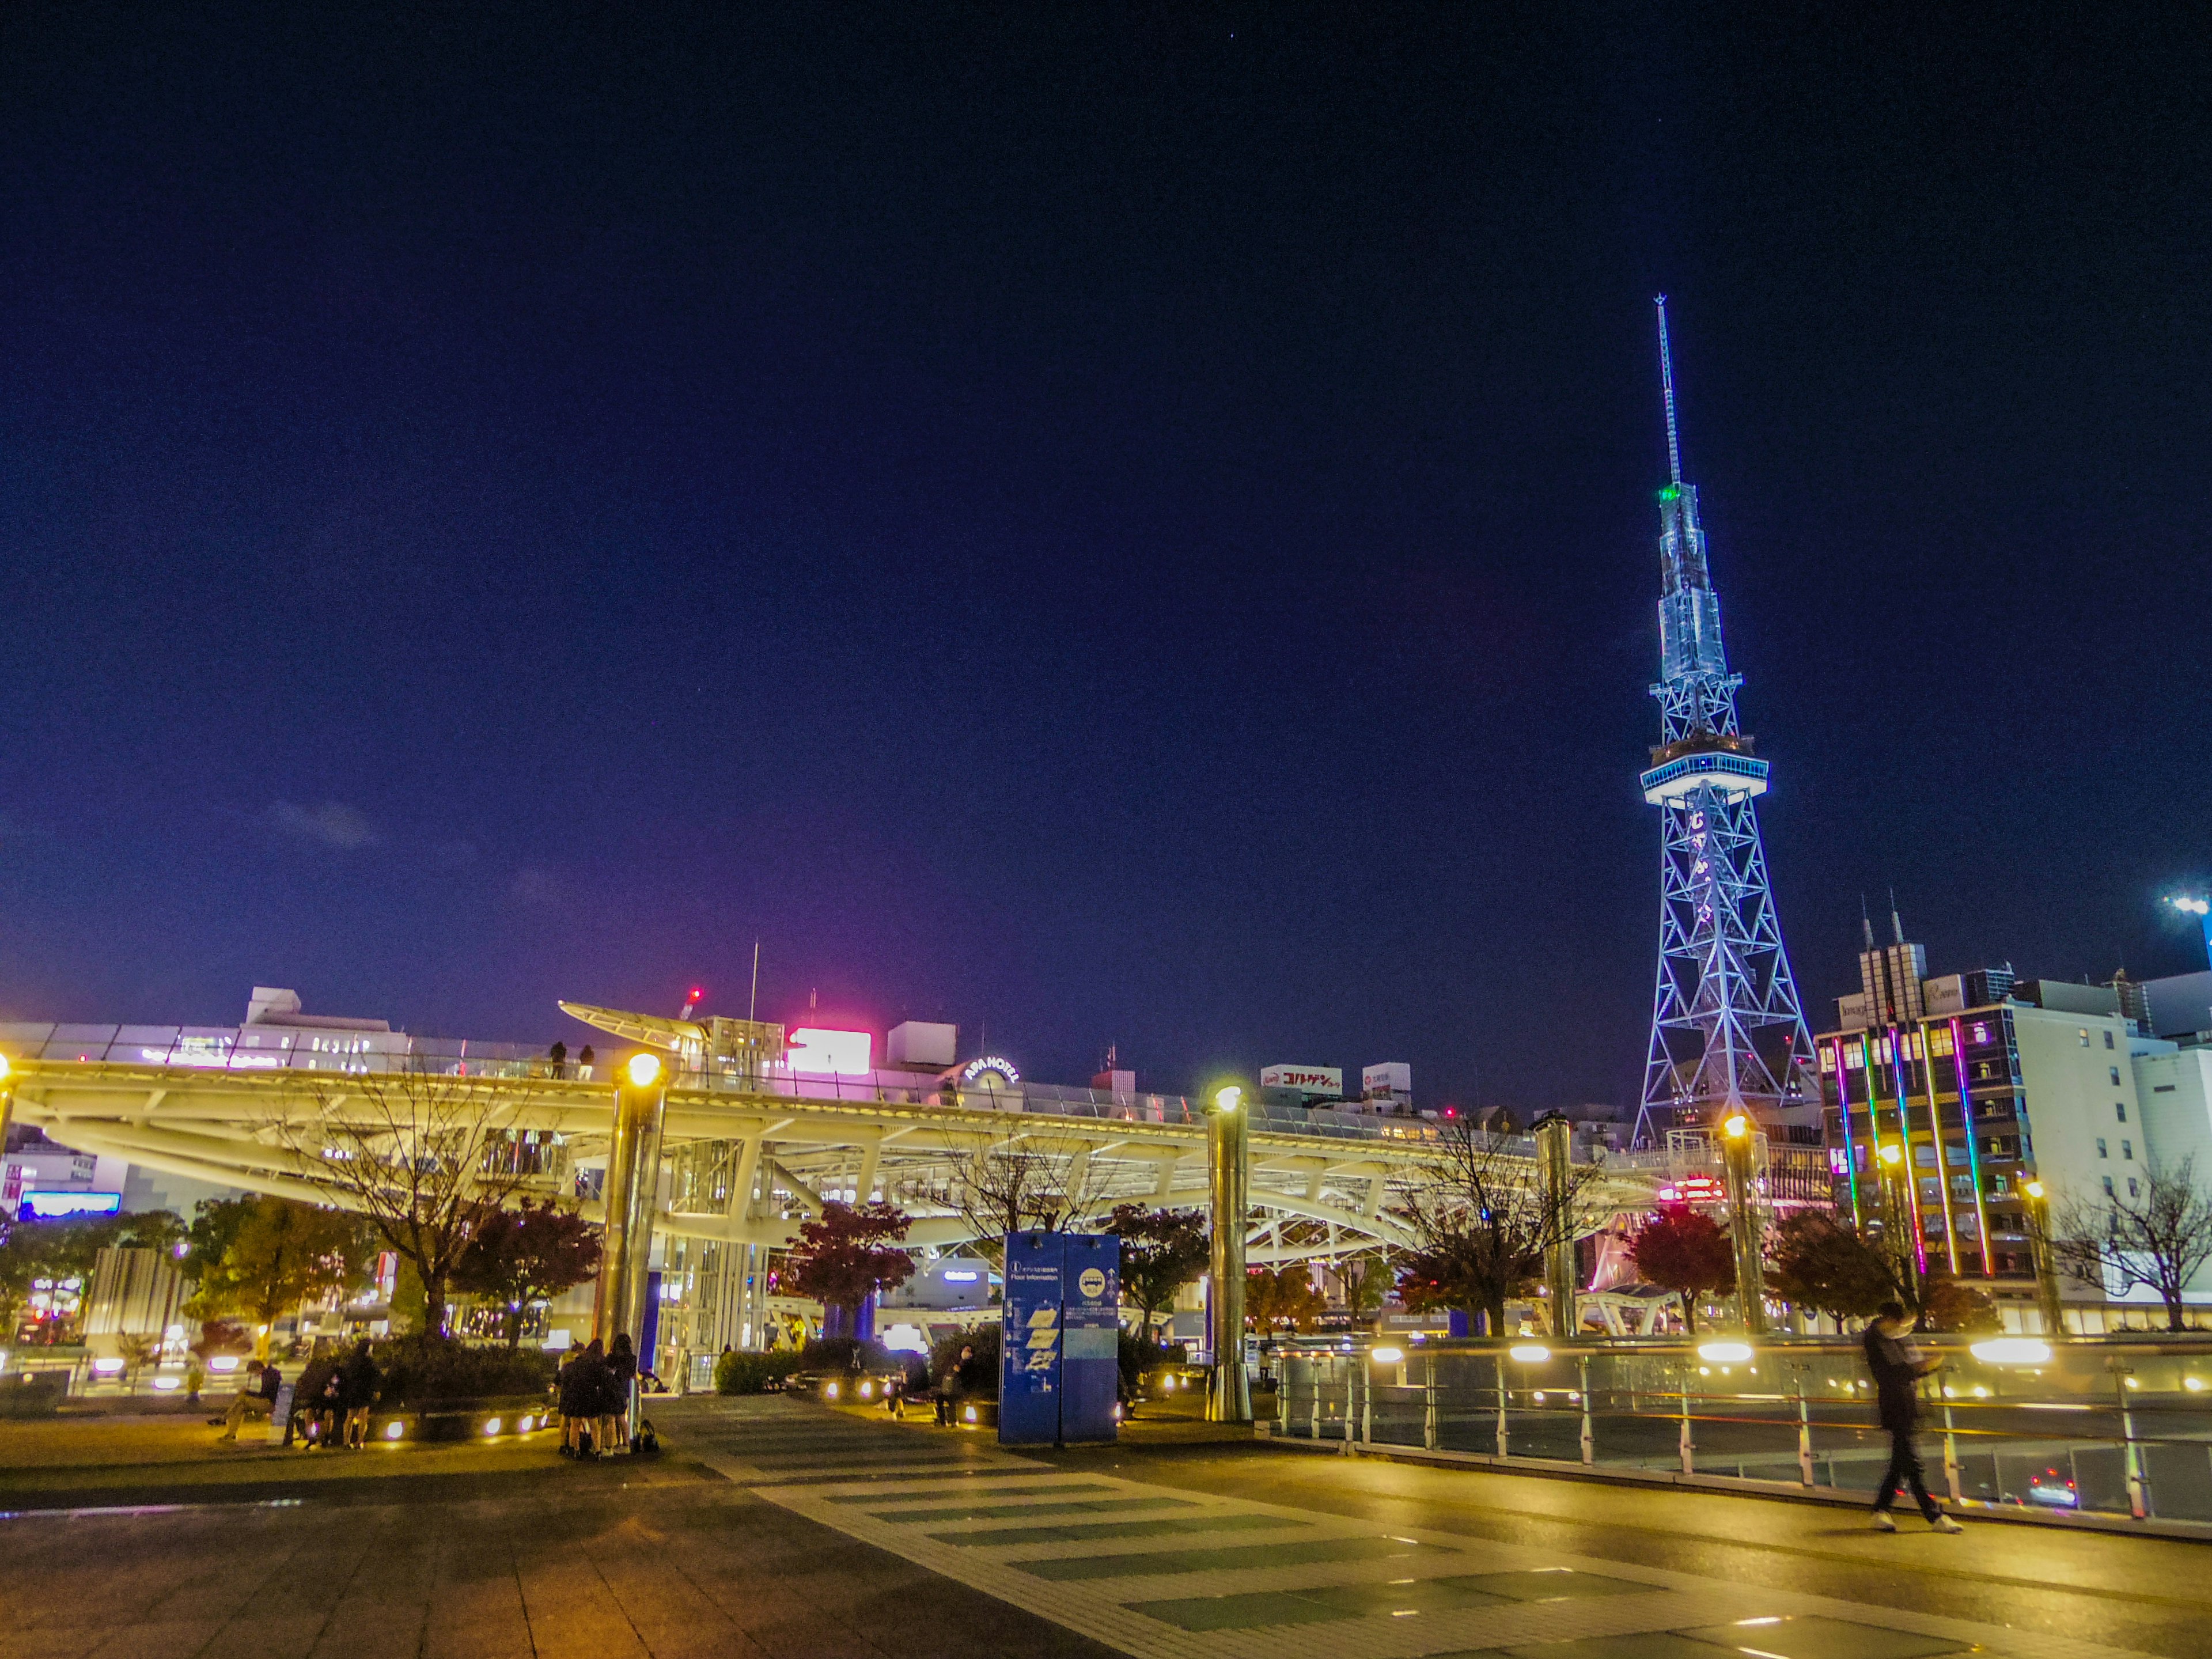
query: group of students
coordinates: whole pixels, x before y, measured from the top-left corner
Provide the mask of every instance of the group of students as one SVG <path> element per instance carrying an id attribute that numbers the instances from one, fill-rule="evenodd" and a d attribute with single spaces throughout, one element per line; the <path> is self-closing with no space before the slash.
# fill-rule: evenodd
<path id="1" fill-rule="evenodd" d="M 283 1433 L 287 1447 L 303 1438 L 310 1450 L 339 1446 L 359 1450 L 367 1442 L 370 1413 L 378 1399 L 382 1379 L 368 1340 L 361 1340 L 351 1354 L 342 1358 L 318 1352 L 304 1370 Z M 239 1393 L 222 1419 L 209 1420 L 223 1427 L 221 1441 L 236 1441 L 239 1429 L 250 1415 L 272 1419 L 283 1394 L 283 1376 L 276 1364 L 256 1359 L 246 1363 Z"/>
<path id="2" fill-rule="evenodd" d="M 616 1450 L 632 1450 L 629 1427 L 631 1395 L 641 1369 L 629 1334 L 617 1331 L 610 1347 L 596 1338 L 560 1367 L 556 1381 L 558 1404 L 562 1421 L 562 1455 L 581 1459 L 602 1458 Z"/>

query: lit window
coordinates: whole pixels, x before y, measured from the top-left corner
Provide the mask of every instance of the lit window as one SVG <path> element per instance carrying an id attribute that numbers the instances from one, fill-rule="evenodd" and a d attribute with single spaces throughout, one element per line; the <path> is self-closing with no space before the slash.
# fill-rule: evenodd
<path id="1" fill-rule="evenodd" d="M 2104 1137 L 2096 1138 L 2095 1144 L 2098 1157 L 2101 1158 L 2108 1158 L 2107 1143 Z"/>
<path id="2" fill-rule="evenodd" d="M 2090 1035 L 2087 1028 L 2078 1028 L 2079 1040 L 2081 1046 L 2087 1047 L 2090 1046 Z"/>

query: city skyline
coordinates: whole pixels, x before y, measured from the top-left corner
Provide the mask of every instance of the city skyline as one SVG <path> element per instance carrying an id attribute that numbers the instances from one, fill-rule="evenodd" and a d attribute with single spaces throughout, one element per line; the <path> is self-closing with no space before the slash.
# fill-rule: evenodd
<path id="1" fill-rule="evenodd" d="M 574 1042 L 553 1000 L 741 1012 L 757 938 L 765 1013 L 954 1019 L 1047 1078 L 1080 1080 L 1109 1042 L 1160 1088 L 1266 1063 L 1411 1061 L 1424 1103 L 1633 1104 L 1650 1002 L 1650 816 L 1632 784 L 1650 744 L 1651 512 L 1667 465 L 1650 415 L 1648 296 L 1670 293 L 1698 478 L 1761 754 L 1787 781 L 1761 817 L 1808 1016 L 1855 987 L 1860 896 L 1897 902 L 1932 960 L 2069 979 L 2201 967 L 2196 933 L 2157 901 L 2212 874 L 2201 678 L 2212 339 L 2194 301 L 2205 213 L 2185 187 L 2207 135 L 2184 70 L 2136 42 L 1986 42 L 1929 31 L 1911 61 L 1814 21 L 1746 44 L 1713 26 L 1623 16 L 1579 43 L 1415 12 L 1379 34 L 1226 9 L 1105 47 L 1070 20 L 908 21 L 872 33 L 726 22 L 703 65 L 661 42 L 357 34 L 337 21 L 253 45 L 163 23 L 164 75 L 131 65 L 95 20 L 40 14 L 8 60 L 0 536 L 19 574 L 0 785 L 0 1016 L 233 1023 L 256 981 L 423 1032 Z"/>

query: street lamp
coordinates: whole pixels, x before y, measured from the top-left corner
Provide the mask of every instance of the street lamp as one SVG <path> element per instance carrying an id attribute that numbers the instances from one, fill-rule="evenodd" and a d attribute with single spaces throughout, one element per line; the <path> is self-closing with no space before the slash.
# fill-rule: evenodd
<path id="1" fill-rule="evenodd" d="M 1246 1271 L 1246 1233 L 1249 1214 L 1249 1115 L 1242 1109 L 1243 1090 L 1231 1084 L 1217 1089 L 1206 1121 L 1211 1205 L 1210 1298 L 1213 1367 L 1206 1401 L 1206 1420 L 1241 1424 L 1253 1421 L 1243 1342 Z"/>
<path id="2" fill-rule="evenodd" d="M 1740 1314 L 1746 1331 L 1762 1334 L 1766 1328 L 1760 1243 L 1753 1206 L 1753 1161 L 1756 1139 L 1753 1120 L 1741 1107 L 1730 1111 L 1722 1122 L 1722 1146 L 1728 1211 L 1735 1265 Z"/>
<path id="3" fill-rule="evenodd" d="M 1905 1168 L 1903 1148 L 1898 1141 L 1880 1144 L 1876 1154 L 1881 1170 L 1885 1237 L 1899 1251 L 1903 1271 L 1911 1282 L 1916 1301 L 1919 1279 L 1917 1241 L 1912 1238 L 1912 1207 L 1903 1184 L 1911 1178 Z"/>
<path id="4" fill-rule="evenodd" d="M 2049 1204 L 2045 1185 L 2039 1179 L 2031 1179 L 2021 1186 L 2027 1217 L 2031 1256 L 2045 1335 L 2061 1338 L 2066 1334 L 2058 1276 L 2049 1231 Z"/>
<path id="5" fill-rule="evenodd" d="M 593 1336 L 611 1344 L 617 1332 L 628 1332 L 635 1341 L 642 1336 L 649 1260 L 655 1212 L 665 1097 L 665 1067 L 660 1055 L 648 1050 L 634 1054 L 616 1073 L 611 1139 L 603 1188 L 603 1251 L 593 1314 Z M 652 1355 L 641 1353 L 641 1363 L 651 1364 Z"/>

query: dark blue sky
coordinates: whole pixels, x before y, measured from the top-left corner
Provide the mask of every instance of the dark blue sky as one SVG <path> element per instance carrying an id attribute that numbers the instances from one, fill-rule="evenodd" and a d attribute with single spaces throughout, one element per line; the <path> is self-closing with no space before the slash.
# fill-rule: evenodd
<path id="1" fill-rule="evenodd" d="M 757 936 L 765 1014 L 953 1018 L 1045 1077 L 1078 1081 L 1111 1041 L 1151 1087 L 1184 1088 L 1218 1065 L 1409 1060 L 1425 1102 L 1631 1100 L 1649 1018 L 1657 830 L 1633 782 L 1655 730 L 1656 489 L 1665 476 L 1648 300 L 1673 295 L 1688 471 L 1700 484 L 1747 723 L 1776 769 L 1765 823 L 1788 937 L 1816 1025 L 1851 975 L 1860 895 L 1890 884 L 1939 970 L 1998 959 L 2059 977 L 2202 966 L 2154 901 L 2172 880 L 2212 874 L 2206 538 L 2212 498 L 2207 39 L 2197 9 L 1958 14 L 1867 9 L 1070 8 L 157 8 L 33 3 L 0 19 L 0 549 L 8 574 L 0 692 L 0 1012 L 25 1017 L 232 1022 L 256 981 L 433 1033 L 550 1040 L 556 996 L 672 1011 L 692 981 L 736 1012 Z"/>

